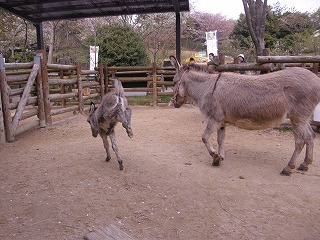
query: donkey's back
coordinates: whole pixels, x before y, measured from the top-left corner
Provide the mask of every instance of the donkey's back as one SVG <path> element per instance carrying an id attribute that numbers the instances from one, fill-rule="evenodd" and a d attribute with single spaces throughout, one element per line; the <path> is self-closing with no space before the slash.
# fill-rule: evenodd
<path id="1" fill-rule="evenodd" d="M 320 101 L 320 79 L 314 74 L 308 70 L 300 68 L 293 68 L 281 71 L 263 75 L 242 75 L 230 73 L 224 73 L 221 78 L 221 82 L 217 82 L 217 88 L 214 97 L 217 101 L 208 101 L 202 106 L 206 109 L 209 105 L 217 111 L 209 111 L 215 118 L 220 119 L 226 122 L 232 123 L 241 128 L 248 129 L 263 129 L 278 126 L 288 116 L 294 125 L 300 122 L 309 120 L 315 107 Z"/>

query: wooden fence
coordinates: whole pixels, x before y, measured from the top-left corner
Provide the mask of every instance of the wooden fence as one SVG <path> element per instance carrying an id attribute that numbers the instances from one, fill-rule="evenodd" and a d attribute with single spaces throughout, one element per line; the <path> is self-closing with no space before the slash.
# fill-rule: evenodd
<path id="1" fill-rule="evenodd" d="M 138 83 L 144 86 L 138 87 L 129 86 L 124 88 L 126 92 L 141 92 L 146 95 L 148 94 L 152 96 L 152 101 L 148 100 L 150 105 L 157 106 L 159 101 L 157 96 L 166 95 L 172 95 L 172 93 L 163 91 L 164 87 L 173 86 L 172 79 L 175 73 L 175 69 L 167 69 L 156 67 L 155 65 L 138 67 L 109 67 L 104 64 L 100 64 L 95 70 L 86 70 L 81 68 L 81 64 L 78 62 L 74 65 L 48 64 L 43 60 L 46 59 L 45 52 L 39 51 L 34 58 L 34 61 L 29 63 L 4 63 L 2 55 L 0 53 L 0 85 L 1 89 L 0 94 L 0 142 L 11 142 L 15 140 L 15 136 L 21 133 L 36 127 L 45 127 L 52 124 L 54 116 L 70 112 L 76 112 L 83 113 L 87 105 L 88 108 L 91 101 L 99 102 L 102 96 L 113 87 L 111 77 L 118 77 L 125 87 L 126 84 Z"/>
<path id="2" fill-rule="evenodd" d="M 33 62 L 29 63 L 4 63 L 2 55 L 0 55 L 0 142 L 11 142 L 15 140 L 15 136 L 30 129 L 37 127 L 45 127 L 52 124 L 54 116 L 70 112 L 76 112 L 83 113 L 86 107 L 92 101 L 99 102 L 102 96 L 112 88 L 112 84 L 111 77 L 118 77 L 123 84 L 125 92 L 133 93 L 138 92 L 152 96 L 151 100 L 145 100 L 151 105 L 156 106 L 160 104 L 159 96 L 167 95 L 172 97 L 173 77 L 175 73 L 174 68 L 164 68 L 158 67 L 154 64 L 150 66 L 132 67 L 109 67 L 105 64 L 101 64 L 94 70 L 86 70 L 81 68 L 81 64 L 78 62 L 74 65 L 48 64 L 45 61 L 46 57 L 44 51 L 39 51 L 36 55 Z M 236 64 L 224 64 L 224 55 L 220 53 L 219 57 L 222 64 L 215 69 L 221 71 L 229 71 L 252 70 L 264 72 L 268 72 L 282 69 L 286 67 L 298 66 L 307 68 L 318 74 L 319 70 L 320 56 L 258 56 L 256 63 Z"/>

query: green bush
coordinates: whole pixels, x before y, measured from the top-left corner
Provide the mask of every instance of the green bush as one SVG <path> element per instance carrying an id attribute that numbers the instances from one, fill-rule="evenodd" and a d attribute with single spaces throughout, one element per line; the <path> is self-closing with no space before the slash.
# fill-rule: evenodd
<path id="1" fill-rule="evenodd" d="M 99 62 L 107 63 L 107 65 L 112 66 L 142 66 L 147 64 L 147 59 L 146 48 L 144 44 L 142 39 L 136 34 L 130 26 L 123 26 L 116 24 L 118 25 L 103 26 L 97 30 L 97 44 L 99 47 Z"/>

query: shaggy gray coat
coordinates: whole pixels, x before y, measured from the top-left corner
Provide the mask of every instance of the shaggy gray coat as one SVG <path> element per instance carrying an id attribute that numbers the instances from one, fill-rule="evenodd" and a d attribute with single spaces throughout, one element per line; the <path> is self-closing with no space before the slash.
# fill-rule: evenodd
<path id="1" fill-rule="evenodd" d="M 287 116 L 291 120 L 295 142 L 295 149 L 291 158 L 288 164 L 281 173 L 285 175 L 290 175 L 291 169 L 295 169 L 295 162 L 302 149 L 306 144 L 306 153 L 304 161 L 298 169 L 306 171 L 313 160 L 313 140 L 315 135 L 310 125 L 310 119 L 316 106 L 320 101 L 320 78 L 310 71 L 302 68 L 290 68 L 268 74 L 260 75 L 242 75 L 235 73 L 229 73 L 209 74 L 198 66 L 193 64 L 182 67 L 178 62 L 174 56 L 169 57 L 177 72 L 174 78 L 175 84 L 173 103 L 175 107 L 179 107 L 186 102 L 187 97 L 192 98 L 202 112 L 208 119 L 208 123 L 206 129 L 202 135 L 202 139 L 213 159 L 213 165 L 219 165 L 224 158 L 224 145 L 225 127 L 228 122 L 238 127 L 251 130 L 271 128 L 278 126 Z M 210 143 L 209 138 L 215 129 L 218 129 L 218 144 L 219 148 L 217 153 Z"/>

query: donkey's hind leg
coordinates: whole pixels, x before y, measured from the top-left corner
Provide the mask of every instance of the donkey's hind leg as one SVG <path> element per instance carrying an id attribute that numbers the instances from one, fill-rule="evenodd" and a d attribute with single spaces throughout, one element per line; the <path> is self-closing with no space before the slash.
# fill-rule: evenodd
<path id="1" fill-rule="evenodd" d="M 222 163 L 221 162 L 223 159 L 220 155 L 216 153 L 216 151 L 213 147 L 209 140 L 209 139 L 213 132 L 217 124 L 215 120 L 209 118 L 208 121 L 206 128 L 202 136 L 202 140 L 206 147 L 209 153 L 212 157 L 213 158 L 213 162 L 212 165 L 214 166 L 218 166 Z M 218 137 L 219 139 L 219 136 Z"/>
<path id="2" fill-rule="evenodd" d="M 116 142 L 116 138 L 115 134 L 114 129 L 112 129 L 109 136 L 111 140 L 112 146 L 113 149 L 117 157 L 117 160 L 119 165 L 119 169 L 122 170 L 123 170 L 123 163 L 119 153 L 118 147 Z"/>
<path id="3" fill-rule="evenodd" d="M 306 142 L 305 141 L 306 135 L 308 131 L 306 131 L 306 126 L 304 125 L 302 126 L 301 124 L 297 125 L 293 124 L 294 129 L 293 133 L 295 141 L 295 148 L 290 160 L 287 165 L 280 174 L 290 176 L 291 174 L 292 169 L 295 169 L 295 163 L 303 148 Z"/>
<path id="4" fill-rule="evenodd" d="M 308 169 L 308 165 L 312 163 L 313 159 L 313 151 L 315 134 L 309 123 L 306 129 L 305 140 L 306 148 L 306 152 L 304 162 L 296 169 L 302 171 L 307 171 Z"/>
<path id="5" fill-rule="evenodd" d="M 110 161 L 111 157 L 109 147 L 108 137 L 105 131 L 101 130 L 100 129 L 99 134 L 101 137 L 103 141 L 104 147 L 106 151 L 107 156 L 106 159 L 107 162 Z"/>
<path id="6" fill-rule="evenodd" d="M 124 112 L 124 113 L 126 120 L 127 125 L 124 126 L 124 124 L 122 124 L 123 126 L 126 130 L 127 134 L 130 138 L 133 137 L 133 132 L 131 126 L 131 117 L 132 113 L 131 108 L 127 107 L 125 111 Z"/>
<path id="7" fill-rule="evenodd" d="M 131 138 L 133 136 L 133 132 L 131 128 L 131 108 L 128 107 L 123 111 L 122 107 L 119 107 L 118 114 L 118 121 L 122 123 L 122 126 L 126 129 L 127 135 Z"/>

